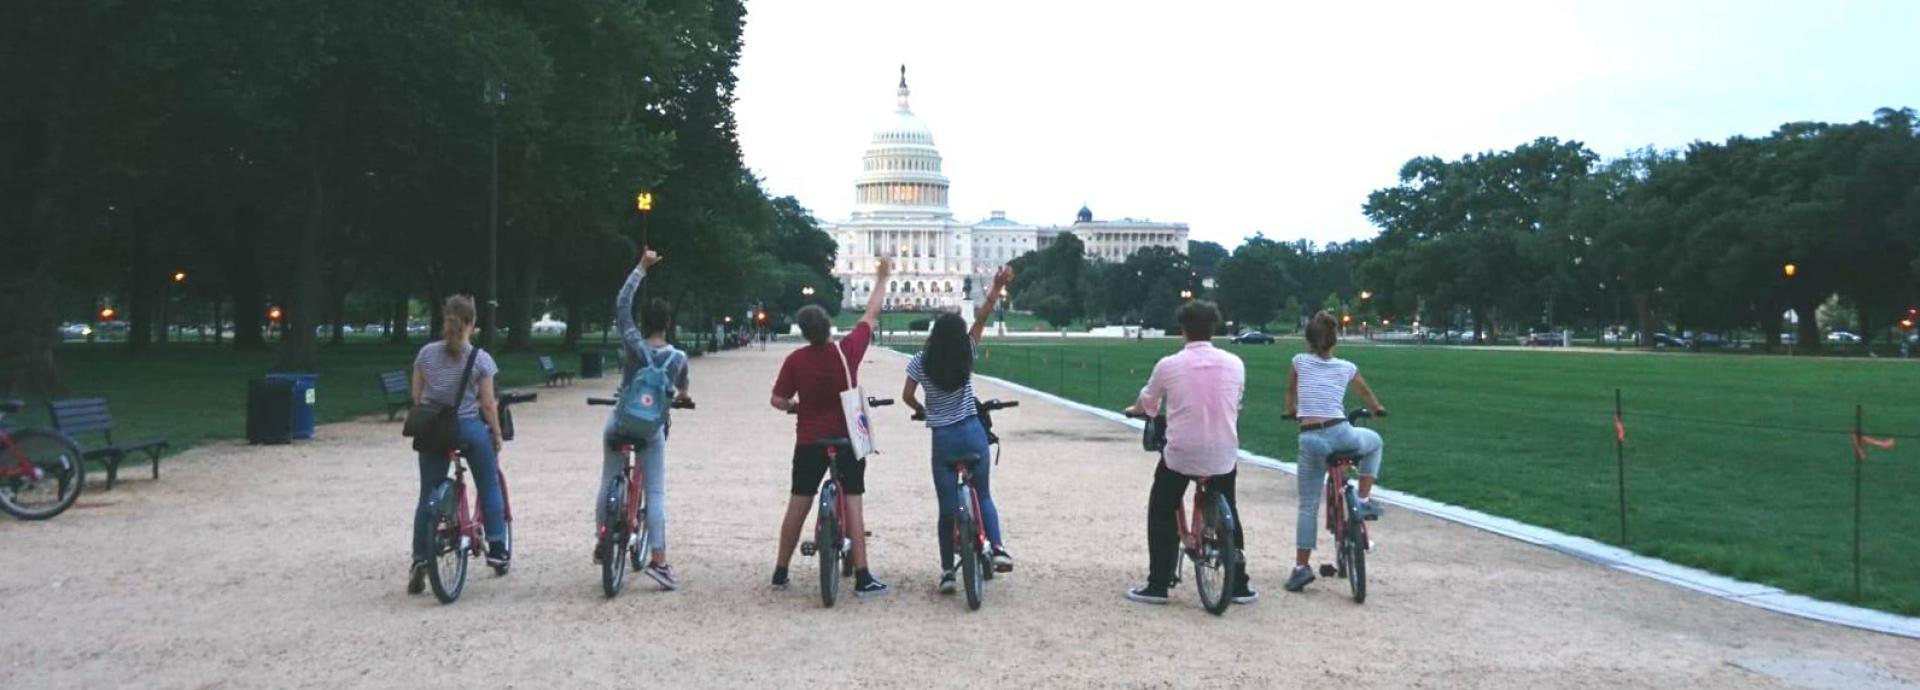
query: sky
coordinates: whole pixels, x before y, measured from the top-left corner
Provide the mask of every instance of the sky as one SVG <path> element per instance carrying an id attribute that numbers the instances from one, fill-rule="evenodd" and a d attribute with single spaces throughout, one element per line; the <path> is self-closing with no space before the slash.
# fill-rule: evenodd
<path id="1" fill-rule="evenodd" d="M 1694 141 L 1765 135 L 1786 122 L 1868 120 L 1879 106 L 1920 107 L 1920 56 L 1910 49 L 1920 30 L 1920 1 L 1734 2 L 1688 1 L 1371 2 L 954 1 L 749 0 L 735 111 L 745 160 L 771 194 L 795 196 L 823 220 L 841 220 L 853 209 L 853 180 L 874 127 L 892 112 L 900 64 L 907 64 L 913 110 L 932 131 L 951 185 L 951 209 L 962 220 L 982 219 L 996 209 L 1023 223 L 1065 224 L 1084 202 L 1101 220 L 1126 217 L 1190 223 L 1193 238 L 1233 246 L 1257 232 L 1282 240 L 1344 241 L 1376 234 L 1360 209 L 1370 191 L 1395 185 L 1400 166 L 1418 155 L 1449 158 L 1515 146 L 1545 135 L 1577 140 L 1608 159 L 1641 147 L 1679 149 Z"/>

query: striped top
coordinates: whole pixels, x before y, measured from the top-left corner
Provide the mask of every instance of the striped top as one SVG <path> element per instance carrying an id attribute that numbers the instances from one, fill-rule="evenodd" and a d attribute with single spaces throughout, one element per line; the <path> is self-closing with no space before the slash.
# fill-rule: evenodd
<path id="1" fill-rule="evenodd" d="M 1310 353 L 1301 353 L 1294 356 L 1292 363 L 1298 379 L 1298 417 L 1345 418 L 1345 411 L 1343 407 L 1347 385 L 1357 373 L 1357 367 L 1350 362 L 1337 358 L 1323 358 Z"/>
<path id="2" fill-rule="evenodd" d="M 423 347 L 416 356 L 414 367 L 424 374 L 423 399 L 445 403 L 453 400 L 465 367 L 467 354 L 473 350 L 471 343 L 456 356 L 445 353 L 444 341 L 435 341 Z M 479 417 L 478 398 L 479 382 L 498 374 L 498 367 L 489 352 L 480 349 L 465 391 L 460 397 L 456 414 L 462 418 L 475 418 Z"/>
<path id="3" fill-rule="evenodd" d="M 971 375 L 962 387 L 954 391 L 943 391 L 932 381 L 923 364 L 924 352 L 914 355 L 906 369 L 907 375 L 925 390 L 926 425 L 931 428 L 945 427 L 960 422 L 977 415 L 976 396 Z M 975 349 L 973 343 L 969 340 L 969 355 L 973 356 Z"/>

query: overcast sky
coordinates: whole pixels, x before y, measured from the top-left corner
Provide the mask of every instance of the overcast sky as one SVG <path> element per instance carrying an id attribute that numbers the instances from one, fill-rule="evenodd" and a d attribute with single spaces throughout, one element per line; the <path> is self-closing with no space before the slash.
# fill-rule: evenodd
<path id="1" fill-rule="evenodd" d="M 1083 201 L 1100 217 L 1188 221 L 1194 237 L 1232 246 L 1257 231 L 1278 239 L 1346 240 L 1375 233 L 1359 209 L 1369 191 L 1394 184 L 1399 166 L 1411 157 L 1502 150 L 1545 134 L 1580 141 L 1607 158 L 1646 145 L 1669 149 L 1735 134 L 1764 135 L 1785 121 L 1855 121 L 1882 106 L 1920 106 L 1920 0 L 1797 2 L 1618 1 L 1566 2 L 1167 2 L 749 0 L 736 113 L 746 161 L 774 194 L 796 196 L 822 219 L 844 219 L 853 206 L 852 181 L 874 125 L 891 112 L 900 63 L 907 64 L 914 112 L 931 128 L 952 182 L 952 210 L 964 220 L 1005 209 L 1014 220 L 1039 224 L 1067 223 Z"/>

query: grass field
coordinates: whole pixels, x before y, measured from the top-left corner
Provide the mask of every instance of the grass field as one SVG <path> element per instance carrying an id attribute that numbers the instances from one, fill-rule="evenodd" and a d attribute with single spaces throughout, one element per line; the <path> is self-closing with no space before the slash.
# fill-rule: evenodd
<path id="1" fill-rule="evenodd" d="M 115 420 L 115 437 L 127 440 L 160 437 L 172 439 L 175 451 L 212 441 L 245 437 L 246 381 L 271 371 L 277 356 L 271 352 L 236 352 L 227 347 L 192 344 L 163 345 L 144 355 L 130 355 L 118 344 L 65 344 L 55 353 L 69 391 L 59 397 L 107 397 Z M 316 386 L 316 417 L 321 424 L 384 412 L 376 377 L 379 372 L 409 369 L 421 342 L 409 345 L 353 344 L 341 348 L 319 347 L 319 376 Z M 544 349 L 533 353 L 497 354 L 501 387 L 522 386 L 544 381 L 536 360 L 539 354 L 552 354 L 561 368 L 575 370 L 578 356 Z M 23 414 L 8 421 L 17 425 L 47 425 L 44 400 L 31 397 Z"/>
<path id="2" fill-rule="evenodd" d="M 1387 442 L 1382 485 L 1614 544 L 1621 544 L 1613 412 L 1614 390 L 1622 389 L 1625 405 L 1628 524 L 1625 546 L 1645 554 L 1819 597 L 1920 616 L 1920 406 L 1920 362 L 1674 354 L 1538 352 L 1352 345 L 1339 353 L 1357 364 L 1394 416 L 1375 423 Z M 989 339 L 978 370 L 1111 410 L 1128 405 L 1157 359 L 1178 347 L 1175 341 L 1066 340 L 1030 342 Z M 1271 346 L 1231 346 L 1248 364 L 1248 392 L 1240 429 L 1244 448 L 1291 461 L 1297 433 L 1280 418 L 1289 358 L 1300 350 L 1298 340 Z M 1860 469 L 1863 476 L 1862 594 L 1854 596 L 1852 557 L 1855 482 L 1851 438 L 1856 403 L 1865 407 L 1868 433 L 1901 436 L 1892 450 L 1874 450 Z"/>

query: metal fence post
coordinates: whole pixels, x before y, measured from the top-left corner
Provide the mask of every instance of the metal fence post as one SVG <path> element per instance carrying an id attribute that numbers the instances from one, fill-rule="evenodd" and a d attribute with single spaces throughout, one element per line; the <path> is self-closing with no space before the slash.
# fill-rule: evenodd
<path id="1" fill-rule="evenodd" d="M 1628 539 L 1627 522 L 1627 498 L 1624 473 L 1624 428 L 1622 418 L 1622 395 L 1620 389 L 1616 389 L 1616 408 L 1615 412 L 1618 497 L 1620 541 L 1622 545 L 1626 544 Z"/>

